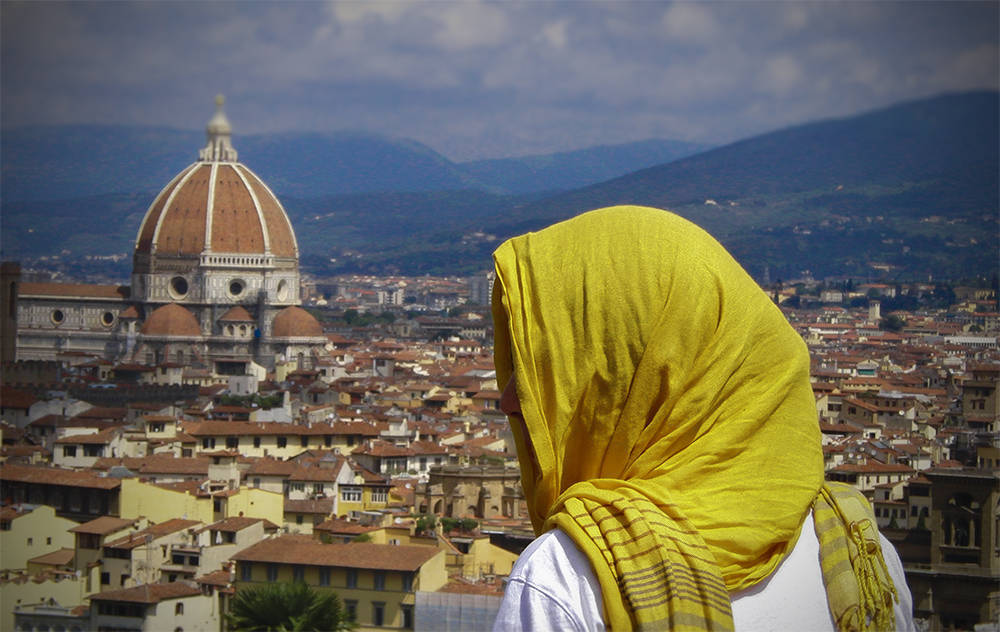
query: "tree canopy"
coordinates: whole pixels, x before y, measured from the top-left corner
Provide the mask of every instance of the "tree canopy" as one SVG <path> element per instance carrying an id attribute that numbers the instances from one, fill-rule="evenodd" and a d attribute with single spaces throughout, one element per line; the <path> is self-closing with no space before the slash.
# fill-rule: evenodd
<path id="1" fill-rule="evenodd" d="M 225 616 L 230 629 L 236 632 L 332 632 L 352 630 L 357 626 L 342 605 L 340 598 L 334 592 L 317 592 L 303 582 L 289 583 L 285 582 L 260 585 L 239 590 L 231 602 L 229 611 Z"/>

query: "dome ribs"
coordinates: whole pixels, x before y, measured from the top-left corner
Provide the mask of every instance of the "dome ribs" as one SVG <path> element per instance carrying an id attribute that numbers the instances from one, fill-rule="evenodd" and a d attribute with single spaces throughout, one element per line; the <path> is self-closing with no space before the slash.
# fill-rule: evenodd
<path id="1" fill-rule="evenodd" d="M 211 247 L 212 252 L 264 253 L 264 236 L 259 214 L 254 200 L 242 179 L 231 165 L 219 165 L 216 178 Z"/>

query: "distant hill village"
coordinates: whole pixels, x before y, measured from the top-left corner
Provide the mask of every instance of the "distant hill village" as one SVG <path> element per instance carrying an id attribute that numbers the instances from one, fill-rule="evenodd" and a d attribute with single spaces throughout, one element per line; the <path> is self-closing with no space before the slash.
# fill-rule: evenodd
<path id="1" fill-rule="evenodd" d="M 490 630 L 510 567 L 533 537 L 520 485 L 520 474 L 492 363 L 489 274 L 466 278 L 353 276 L 322 280 L 301 277 L 295 232 L 279 200 L 238 158 L 220 99 L 198 159 L 170 181 L 152 202 L 137 235 L 130 286 L 40 282 L 9 261 L 2 267 L 2 391 L 0 395 L 0 630 L 226 630 L 223 615 L 239 590 L 268 583 L 297 581 L 338 594 L 361 629 Z M 1000 322 L 995 288 L 955 287 L 945 307 L 880 311 L 902 296 L 918 300 L 936 291 L 934 284 L 822 284 L 808 279 L 768 288 L 812 352 L 813 387 L 828 479 L 852 483 L 871 499 L 880 527 L 902 555 L 917 617 L 931 629 L 966 628 L 1000 620 Z"/>

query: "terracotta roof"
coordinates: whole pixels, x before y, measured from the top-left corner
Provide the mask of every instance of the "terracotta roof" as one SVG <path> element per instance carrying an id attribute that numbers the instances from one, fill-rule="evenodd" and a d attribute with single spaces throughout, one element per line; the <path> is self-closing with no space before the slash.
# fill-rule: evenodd
<path id="1" fill-rule="evenodd" d="M 179 336 L 196 337 L 201 335 L 201 330 L 196 318 L 189 310 L 175 303 L 171 303 L 162 306 L 153 311 L 143 324 L 140 332 L 145 335 L 158 336 Z"/>
<path id="2" fill-rule="evenodd" d="M 120 487 L 121 482 L 117 479 L 100 477 L 95 473 L 85 470 L 78 471 L 46 467 L 0 464 L 0 480 L 27 483 L 58 485 L 98 489 L 114 489 Z"/>
<path id="3" fill-rule="evenodd" d="M 268 251 L 279 257 L 296 257 L 297 250 L 290 222 L 277 199 L 255 174 L 242 165 L 216 164 L 197 162 L 185 169 L 168 184 L 150 206 L 142 225 L 136 247 L 138 253 L 199 254 L 208 247 L 217 253 L 262 254 Z M 206 226 L 211 223 L 211 244 L 205 244 Z M 210 189 L 214 194 L 210 218 L 208 196 Z M 216 168 L 214 187 L 209 187 L 213 167 Z"/>
<path id="4" fill-rule="evenodd" d="M 237 532 L 259 522 L 268 522 L 262 518 L 255 518 L 235 516 L 210 524 L 204 528 L 208 530 L 227 532 Z"/>
<path id="5" fill-rule="evenodd" d="M 377 544 L 370 543 L 326 544 L 319 542 L 310 536 L 299 536 L 293 535 L 264 540 L 234 555 L 230 558 L 237 561 L 266 562 L 365 569 L 404 571 L 415 571 L 440 552 L 436 547 L 424 546 Z"/>
<path id="6" fill-rule="evenodd" d="M 63 283 L 34 283 L 26 282 L 20 284 L 18 291 L 20 296 L 39 296 L 60 297 L 64 296 L 112 299 L 120 300 L 129 298 L 129 286 L 106 285 Z"/>
<path id="7" fill-rule="evenodd" d="M 174 518 L 146 528 L 105 544 L 108 547 L 122 549 L 132 549 L 142 545 L 145 541 L 145 536 L 149 535 L 154 539 L 158 538 L 202 524 L 199 521 Z"/>
<path id="8" fill-rule="evenodd" d="M 58 566 L 66 566 L 73 562 L 75 555 L 75 550 L 71 548 L 61 548 L 61 549 L 42 555 L 29 559 L 27 563 Z"/>
<path id="9" fill-rule="evenodd" d="M 135 524 L 136 520 L 127 519 L 123 519 L 111 516 L 102 516 L 69 529 L 68 532 L 78 533 L 104 535 L 118 531 L 131 525 Z"/>
<path id="10" fill-rule="evenodd" d="M 324 337 L 322 328 L 314 316 L 299 306 L 289 306 L 280 311 L 273 319 L 272 337 Z"/>
<path id="11" fill-rule="evenodd" d="M 331 518 L 326 520 L 318 525 L 314 526 L 314 531 L 326 531 L 334 534 L 353 535 L 357 535 L 378 529 L 380 527 L 367 527 L 355 522 L 351 522 L 340 518 Z"/>
<path id="12" fill-rule="evenodd" d="M 174 457 L 170 452 L 141 457 L 105 458 L 99 459 L 94 465 L 92 469 L 99 470 L 108 470 L 114 466 L 121 466 L 139 474 L 173 474 L 207 476 L 211 459 L 204 457 Z"/>
<path id="13" fill-rule="evenodd" d="M 195 581 L 200 584 L 219 586 L 228 586 L 232 581 L 232 576 L 229 570 L 220 570 L 200 576 L 195 578 Z"/>
<path id="14" fill-rule="evenodd" d="M 106 445 L 121 434 L 120 427 L 114 426 L 99 431 L 95 433 L 68 435 L 55 440 L 54 444 L 65 445 Z"/>
<path id="15" fill-rule="evenodd" d="M 30 392 L 24 391 L 7 386 L 2 386 L 0 389 L 0 406 L 6 408 L 23 409 L 27 409 L 39 400 Z"/>
<path id="16" fill-rule="evenodd" d="M 95 594 L 89 596 L 91 601 L 111 601 L 152 604 L 165 600 L 200 595 L 201 589 L 180 582 L 158 584 L 147 584 L 125 589 L 103 592 Z"/>
<path id="17" fill-rule="evenodd" d="M 254 322 L 254 319 L 244 307 L 238 305 L 231 308 L 217 320 L 219 321 L 234 322 Z"/>

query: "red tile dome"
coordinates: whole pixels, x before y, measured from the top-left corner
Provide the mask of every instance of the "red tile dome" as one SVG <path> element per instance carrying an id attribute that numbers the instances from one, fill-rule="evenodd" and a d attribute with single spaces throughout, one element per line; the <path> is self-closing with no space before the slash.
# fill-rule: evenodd
<path id="1" fill-rule="evenodd" d="M 193 337 L 201 335 L 201 329 L 195 317 L 189 310 L 178 304 L 171 303 L 162 306 L 153 311 L 141 327 L 141 333 L 150 336 L 176 336 Z"/>
<path id="2" fill-rule="evenodd" d="M 271 337 L 318 337 L 324 335 L 320 324 L 315 317 L 303 308 L 296 306 L 291 306 L 282 310 L 274 317 Z"/>
<path id="3" fill-rule="evenodd" d="M 204 254 L 265 255 L 286 258 L 298 258 L 297 243 L 289 218 L 277 198 L 258 176 L 237 160 L 237 153 L 230 143 L 230 126 L 222 110 L 222 100 L 220 96 L 216 101 L 217 111 L 207 127 L 207 146 L 200 151 L 200 160 L 183 170 L 157 196 L 147 211 L 139 230 L 135 251 L 137 255 L 191 256 Z"/>

